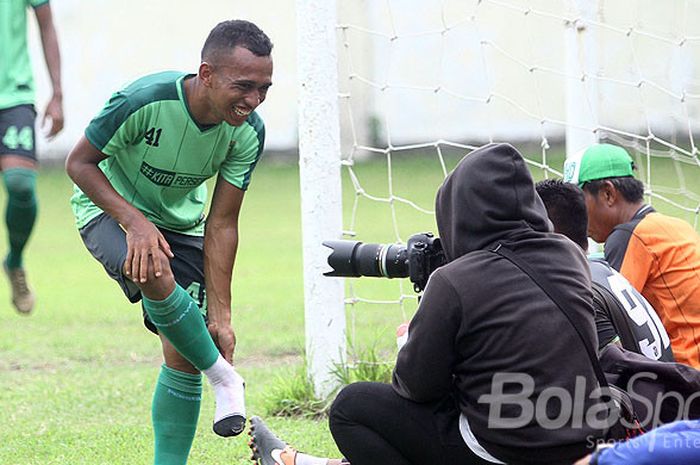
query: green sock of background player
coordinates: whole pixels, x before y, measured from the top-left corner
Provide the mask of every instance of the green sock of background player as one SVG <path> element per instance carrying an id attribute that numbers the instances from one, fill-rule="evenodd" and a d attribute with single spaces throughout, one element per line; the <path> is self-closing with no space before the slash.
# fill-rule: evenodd
<path id="1" fill-rule="evenodd" d="M 163 300 L 159 301 L 143 297 L 143 306 L 153 323 L 183 357 L 206 375 L 214 391 L 216 399 L 216 409 L 214 419 L 214 431 L 221 436 L 231 436 L 239 434 L 244 429 L 245 423 L 244 385 L 243 380 L 228 362 L 221 356 L 208 331 L 195 300 L 181 287 L 177 284 L 172 293 Z"/>
<path id="2" fill-rule="evenodd" d="M 35 193 L 36 179 L 36 171 L 24 168 L 12 168 L 3 172 L 3 178 L 8 197 L 5 219 L 8 231 L 10 249 L 5 262 L 6 266 L 10 269 L 22 268 L 22 253 L 34 226 L 37 212 L 37 205 Z"/>
<path id="3" fill-rule="evenodd" d="M 201 375 L 186 373 L 171 369 L 163 364 L 154 393 L 152 405 L 152 418 L 155 440 L 155 448 L 154 465 L 183 465 L 187 463 L 189 453 L 196 431 L 200 408 L 202 390 Z"/>

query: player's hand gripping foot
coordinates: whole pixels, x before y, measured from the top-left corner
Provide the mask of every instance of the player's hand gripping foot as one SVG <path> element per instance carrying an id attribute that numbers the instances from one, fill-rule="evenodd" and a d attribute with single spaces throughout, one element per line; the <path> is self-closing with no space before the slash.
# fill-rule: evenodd
<path id="1" fill-rule="evenodd" d="M 214 390 L 216 401 L 216 405 L 213 428 L 214 432 L 220 436 L 227 437 L 239 435 L 245 429 L 246 419 L 244 392 L 245 384 L 243 379 L 228 362 L 222 362 L 226 365 L 222 367 L 223 372 L 221 378 L 214 380 L 211 379 Z"/>
<path id="2" fill-rule="evenodd" d="M 12 302 L 17 311 L 22 314 L 29 314 L 33 309 L 35 301 L 35 297 L 28 285 L 25 270 L 20 268 L 11 269 L 4 265 L 5 272 L 10 282 L 12 297 Z"/>
<path id="3" fill-rule="evenodd" d="M 297 452 L 286 444 L 273 433 L 267 427 L 261 418 L 255 416 L 250 419 L 250 429 L 249 434 L 251 438 L 249 444 L 253 454 L 252 459 L 260 465 L 295 465 L 296 456 Z"/>

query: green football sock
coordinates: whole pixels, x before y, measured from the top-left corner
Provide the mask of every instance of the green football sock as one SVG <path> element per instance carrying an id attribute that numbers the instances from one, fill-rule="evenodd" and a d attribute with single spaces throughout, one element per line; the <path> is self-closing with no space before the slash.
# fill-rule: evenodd
<path id="1" fill-rule="evenodd" d="M 195 435 L 200 408 L 202 389 L 202 376 L 178 371 L 163 365 L 158 380 L 153 397 L 152 408 L 152 419 L 155 438 L 155 446 L 154 465 L 186 465 L 192 443 Z"/>
<path id="2" fill-rule="evenodd" d="M 162 301 L 158 301 L 143 297 L 143 306 L 149 317 L 160 333 L 164 335 L 181 355 L 201 371 L 211 367 L 219 356 L 219 352 L 211 337 L 196 303 L 188 293 L 177 284 L 172 293 Z"/>
<path id="3" fill-rule="evenodd" d="M 35 193 L 36 181 L 36 171 L 25 168 L 13 168 L 3 171 L 3 177 L 8 197 L 5 219 L 8 231 L 10 249 L 5 262 L 8 268 L 20 268 L 22 264 L 22 253 L 33 229 L 37 212 L 37 205 Z"/>

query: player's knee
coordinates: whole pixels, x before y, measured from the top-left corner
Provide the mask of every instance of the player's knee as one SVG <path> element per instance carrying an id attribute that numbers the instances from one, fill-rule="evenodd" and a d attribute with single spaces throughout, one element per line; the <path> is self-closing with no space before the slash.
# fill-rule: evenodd
<path id="1" fill-rule="evenodd" d="M 159 250 L 158 252 L 151 256 L 152 262 L 149 268 L 149 279 L 175 280 L 174 278 L 170 264 L 170 260 L 165 253 Z M 158 265 L 160 265 L 161 274 L 158 278 L 155 273 Z"/>
<path id="2" fill-rule="evenodd" d="M 187 373 L 194 374 L 199 374 L 200 372 L 188 361 L 182 356 L 172 347 L 166 350 L 165 346 L 163 349 L 163 355 L 165 360 L 166 366 L 174 370 Z"/>
<path id="3" fill-rule="evenodd" d="M 158 251 L 153 255 L 149 256 L 147 276 L 147 281 L 145 284 L 148 286 L 166 286 L 174 282 L 174 276 L 170 264 L 169 258 L 162 251 Z M 127 272 L 129 263 L 124 263 L 124 268 L 123 272 L 126 276 L 130 276 Z M 138 278 L 139 273 L 135 270 L 131 270 L 135 273 L 134 279 Z M 141 283 L 137 282 L 135 283 L 141 287 Z M 160 270 L 160 274 L 156 274 L 158 269 Z"/>
<path id="4" fill-rule="evenodd" d="M 147 281 L 141 286 L 144 291 L 144 286 L 149 288 L 153 291 L 159 293 L 164 292 L 168 289 L 171 289 L 175 282 L 174 278 L 168 257 L 162 252 L 160 251 L 150 257 L 151 262 L 149 265 L 147 276 Z M 156 264 L 160 264 L 160 274 L 156 275 Z"/>
<path id="5" fill-rule="evenodd" d="M 336 396 L 330 408 L 330 424 L 345 423 L 352 416 L 350 413 L 358 403 L 358 396 L 363 395 L 362 388 L 362 383 L 353 383 L 340 390 L 340 391 Z"/>
<path id="6" fill-rule="evenodd" d="M 33 170 L 21 168 L 14 168 L 3 172 L 4 181 L 8 194 L 13 197 L 20 199 L 29 199 L 34 195 L 36 183 L 36 172 Z"/>

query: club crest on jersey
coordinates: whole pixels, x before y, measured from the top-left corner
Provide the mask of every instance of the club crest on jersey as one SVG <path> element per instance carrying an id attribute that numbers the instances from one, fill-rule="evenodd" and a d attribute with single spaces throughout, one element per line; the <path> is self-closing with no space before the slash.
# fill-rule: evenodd
<path id="1" fill-rule="evenodd" d="M 204 182 L 209 177 L 205 176 L 188 174 L 169 171 L 154 167 L 144 161 L 141 165 L 140 172 L 148 179 L 155 184 L 160 186 L 182 188 L 192 188 L 197 186 Z"/>
<path id="2" fill-rule="evenodd" d="M 236 140 L 231 140 L 229 143 L 226 155 L 227 158 L 231 154 L 236 143 Z"/>

